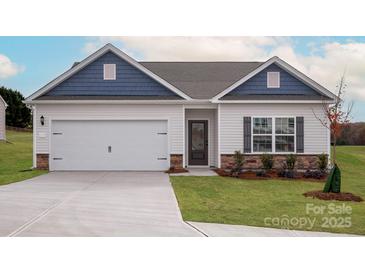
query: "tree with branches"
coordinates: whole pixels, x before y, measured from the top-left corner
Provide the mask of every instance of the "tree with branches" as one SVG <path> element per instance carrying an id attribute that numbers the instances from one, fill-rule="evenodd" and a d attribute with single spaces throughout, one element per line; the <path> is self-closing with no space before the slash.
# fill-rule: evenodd
<path id="1" fill-rule="evenodd" d="M 337 165 L 336 153 L 336 149 L 337 141 L 340 135 L 343 128 L 350 122 L 351 118 L 351 114 L 353 107 L 353 103 L 352 101 L 348 103 L 346 109 L 344 99 L 345 97 L 347 85 L 345 82 L 345 75 L 343 75 L 340 80 L 338 85 L 336 86 L 337 92 L 334 103 L 330 105 L 326 102 L 324 100 L 322 104 L 323 108 L 324 117 L 322 118 L 314 113 L 315 117 L 320 121 L 323 126 L 327 128 L 330 132 L 333 144 L 333 151 L 331 159 L 332 165 L 332 169 L 324 189 L 323 192 L 340 192 L 341 182 L 341 174 L 339 169 Z"/>

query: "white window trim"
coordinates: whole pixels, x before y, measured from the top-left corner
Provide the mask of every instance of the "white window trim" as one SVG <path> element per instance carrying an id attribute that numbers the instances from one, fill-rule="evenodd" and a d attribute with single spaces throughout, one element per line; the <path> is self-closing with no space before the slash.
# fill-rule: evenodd
<path id="1" fill-rule="evenodd" d="M 280 154 L 284 155 L 291 154 L 296 154 L 297 149 L 295 148 L 297 147 L 296 140 L 297 133 L 296 130 L 296 116 L 283 115 L 281 116 L 252 116 L 251 119 L 251 153 L 248 154 Z M 271 152 L 254 152 L 253 149 L 253 136 L 272 136 L 272 148 Z M 277 134 L 275 133 L 276 123 L 276 118 L 294 118 L 294 135 L 290 134 Z M 272 130 L 271 134 L 254 134 L 253 132 L 254 120 L 256 118 L 271 118 L 272 120 Z M 281 136 L 294 136 L 294 151 L 290 152 L 276 152 L 276 135 Z"/>
<path id="2" fill-rule="evenodd" d="M 274 119 L 272 119 L 272 117 L 252 117 L 251 120 L 251 152 L 256 154 L 257 153 L 271 153 L 269 152 L 258 152 L 254 151 L 253 143 L 254 136 L 267 136 L 271 137 L 272 141 L 274 139 L 273 134 Z M 271 128 L 271 133 L 255 134 L 254 131 L 254 119 L 261 119 L 259 118 L 264 118 L 269 119 L 271 118 L 271 124 L 272 130 Z M 273 145 L 272 143 L 272 147 L 271 154 L 273 150 Z"/>
<path id="3" fill-rule="evenodd" d="M 104 64 L 103 67 L 103 79 L 106 80 L 116 80 L 116 64 Z M 109 77 L 111 78 L 106 77 L 106 66 L 113 66 L 114 68 L 114 77 Z"/>
<path id="4" fill-rule="evenodd" d="M 280 76 L 280 72 L 274 71 L 271 71 L 267 72 L 267 88 L 280 88 L 281 79 Z M 270 86 L 269 83 L 269 74 L 276 74 L 278 78 L 278 85 L 276 86 Z"/>

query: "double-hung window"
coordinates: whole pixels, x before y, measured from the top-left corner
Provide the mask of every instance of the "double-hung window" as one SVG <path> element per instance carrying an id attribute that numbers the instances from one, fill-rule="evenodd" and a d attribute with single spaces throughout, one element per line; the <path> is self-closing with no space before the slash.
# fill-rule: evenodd
<path id="1" fill-rule="evenodd" d="M 286 153 L 295 152 L 295 117 L 252 117 L 252 153 Z"/>
<path id="2" fill-rule="evenodd" d="M 293 117 L 289 118 L 275 118 L 275 151 L 278 152 L 294 152 L 295 148 L 295 119 L 296 118 Z"/>
<path id="3" fill-rule="evenodd" d="M 253 134 L 252 138 L 253 142 L 253 152 L 272 152 L 272 118 L 253 118 Z"/>

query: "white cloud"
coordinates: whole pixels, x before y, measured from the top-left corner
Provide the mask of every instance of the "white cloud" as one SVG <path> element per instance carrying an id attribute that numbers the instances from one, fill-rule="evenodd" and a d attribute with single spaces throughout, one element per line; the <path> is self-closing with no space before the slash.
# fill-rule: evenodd
<path id="1" fill-rule="evenodd" d="M 349 99 L 365 101 L 365 43 L 350 43 L 342 44 L 333 42 L 331 43 L 327 43 L 322 46 L 323 53 L 322 55 L 302 56 L 297 55 L 288 58 L 288 62 L 296 62 L 303 65 L 303 72 L 314 79 L 323 84 L 332 91 L 336 91 L 336 85 L 344 72 L 346 72 L 346 80 Z"/>
<path id="2" fill-rule="evenodd" d="M 179 61 L 264 61 L 276 55 L 324 86 L 330 90 L 335 91 L 336 84 L 345 70 L 348 88 L 348 96 L 352 99 L 365 101 L 365 43 L 357 43 L 353 41 L 348 41 L 342 43 L 324 41 L 320 42 L 315 42 L 307 44 L 309 53 L 305 55 L 296 52 L 293 41 L 289 38 L 275 37 L 101 37 L 86 44 L 84 50 L 89 53 L 109 42 L 123 45 L 121 49 L 134 57 L 143 56 L 142 60 Z"/>
<path id="3" fill-rule="evenodd" d="M 140 52 L 144 56 L 143 60 L 154 61 L 209 61 L 213 60 L 218 61 L 244 61 L 250 59 L 263 60 L 267 57 L 266 47 L 270 47 L 279 44 L 284 44 L 289 42 L 287 38 L 264 37 L 174 37 L 101 37 L 94 41 L 89 41 L 84 48 L 84 52 L 91 53 L 96 49 L 109 42 L 122 42 L 123 46 L 122 50 L 129 52 Z"/>
<path id="4" fill-rule="evenodd" d="M 0 54 L 0 79 L 3 79 L 11 77 L 23 71 L 24 71 L 24 67 L 19 65 L 18 65 L 10 60 L 7 56 Z"/>

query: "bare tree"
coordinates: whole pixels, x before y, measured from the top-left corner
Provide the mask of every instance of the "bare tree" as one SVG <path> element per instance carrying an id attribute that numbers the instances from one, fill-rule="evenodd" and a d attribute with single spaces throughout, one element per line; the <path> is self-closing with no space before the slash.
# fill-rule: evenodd
<path id="1" fill-rule="evenodd" d="M 351 117 L 350 116 L 352 111 L 353 105 L 352 101 L 348 103 L 346 109 L 344 110 L 345 106 L 344 105 L 344 99 L 346 92 L 345 73 L 341 78 L 338 85 L 336 86 L 337 92 L 334 104 L 330 105 L 324 100 L 322 104 L 323 108 L 324 116 L 323 118 L 319 117 L 313 110 L 315 116 L 321 123 L 325 127 L 330 130 L 331 135 L 333 142 L 333 154 L 331 159 L 333 165 L 336 165 L 336 151 L 337 139 L 341 133 L 342 128 L 347 125 L 350 121 Z"/>

